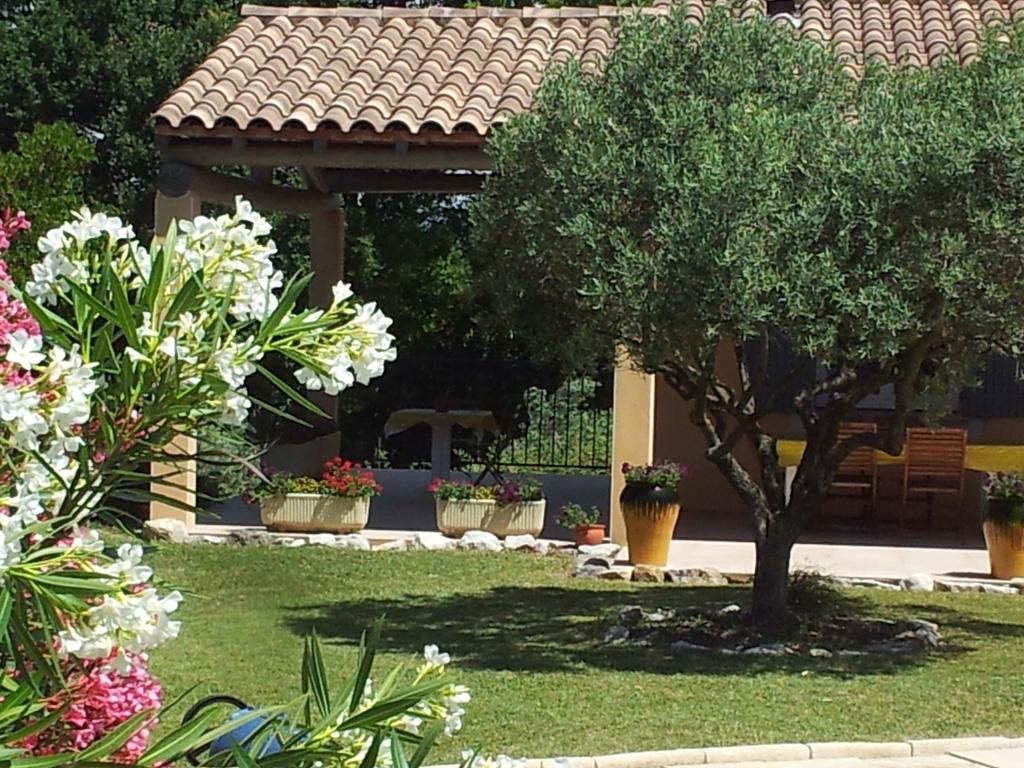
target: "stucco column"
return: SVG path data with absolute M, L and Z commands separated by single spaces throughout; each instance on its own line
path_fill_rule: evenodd
M 150 468 L 151 477 L 156 478 L 150 482 L 151 492 L 162 495 L 192 509 L 196 506 L 196 463 L 194 459 L 184 459 L 180 461 L 152 462 Z M 170 221 L 192 219 L 200 213 L 200 199 L 190 192 L 180 197 L 170 197 L 157 192 L 155 204 L 155 236 L 160 239 L 166 234 Z M 155 500 L 150 502 L 149 519 L 169 518 L 183 521 L 190 528 L 195 525 L 195 513 L 168 502 Z M 198 445 L 194 436 L 179 435 L 165 448 L 169 455 L 195 456 Z
M 332 286 L 344 276 L 344 251 L 345 219 L 344 210 L 338 209 L 310 214 L 310 254 L 311 268 L 314 276 L 309 286 L 310 304 L 328 308 L 333 300 Z M 340 436 L 336 429 L 329 433 L 296 447 L 302 472 L 318 475 L 324 463 L 339 452 Z M 339 407 L 338 397 L 316 392 L 309 398 L 336 423 Z
M 613 542 L 626 545 L 625 527 L 618 500 L 625 482 L 620 469 L 623 463 L 640 464 L 652 463 L 654 456 L 655 388 L 656 377 L 635 370 L 625 356 L 620 356 L 614 375 L 612 449 L 610 517 L 610 536 Z

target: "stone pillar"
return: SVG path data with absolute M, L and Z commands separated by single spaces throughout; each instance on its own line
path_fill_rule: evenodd
M 332 286 L 343 278 L 345 222 L 344 210 L 338 209 L 310 214 L 310 260 L 314 277 L 309 286 L 310 302 L 313 306 L 329 307 L 333 299 Z M 341 439 L 336 427 L 330 433 L 298 446 L 300 471 L 309 474 L 318 475 L 324 463 L 330 458 L 338 454 Z M 337 396 L 329 396 L 321 392 L 311 393 L 310 399 L 336 423 L 339 408 Z
M 622 545 L 626 544 L 625 527 L 618 499 L 625 484 L 620 470 L 622 463 L 645 464 L 654 461 L 655 389 L 656 377 L 635 370 L 627 358 L 621 357 L 614 374 L 610 522 L 609 534 L 612 541 Z
M 196 503 L 196 461 L 192 458 L 176 461 L 152 462 L 150 468 L 151 477 L 156 478 L 150 482 L 151 492 L 164 496 L 194 510 Z M 190 192 L 180 197 L 169 197 L 157 192 L 155 206 L 155 235 L 158 239 L 164 236 L 171 221 L 191 219 L 200 213 L 200 199 Z M 168 518 L 183 521 L 190 529 L 195 523 L 195 513 L 177 505 L 162 501 L 155 500 L 150 502 L 149 519 Z M 168 454 L 192 457 L 197 453 L 197 444 L 194 436 L 179 435 L 166 448 Z

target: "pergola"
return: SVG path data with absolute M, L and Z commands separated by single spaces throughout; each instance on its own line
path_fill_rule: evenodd
M 345 219 L 339 193 L 472 193 L 492 167 L 485 148 L 489 131 L 497 124 L 528 108 L 547 66 L 573 57 L 597 68 L 613 49 L 616 19 L 630 13 L 667 14 L 671 3 L 660 0 L 644 9 L 599 6 L 595 8 L 326 8 L 242 6 L 240 23 L 154 112 L 156 142 L 161 158 L 155 213 L 157 234 L 165 232 L 170 220 L 197 216 L 203 202 L 229 204 L 240 194 L 260 209 L 310 215 L 311 300 L 327 304 L 331 285 L 343 275 Z M 1024 0 L 746 0 L 736 13 L 792 25 L 799 35 L 834 45 L 854 73 L 870 58 L 928 66 L 951 57 L 964 63 L 976 55 L 983 26 L 1024 18 Z M 654 425 L 654 379 L 622 367 L 616 377 L 613 436 L 613 466 L 652 460 Z M 154 475 L 177 471 L 176 488 L 160 490 L 192 506 L 195 501 L 195 462 L 187 460 L 153 468 Z M 684 13 L 698 23 L 715 0 L 679 0 Z M 274 184 L 274 170 L 298 168 L 304 187 Z M 150 516 L 195 520 L 177 507 L 154 502 Z M 331 442 L 308 445 L 309 464 L 318 464 Z M 183 438 L 173 448 L 184 456 L 195 455 L 195 442 Z M 246 168 L 246 175 L 219 173 L 217 167 Z M 613 475 L 613 510 L 620 486 Z M 613 513 L 613 536 L 622 530 Z M 320 400 L 329 413 L 336 405 Z

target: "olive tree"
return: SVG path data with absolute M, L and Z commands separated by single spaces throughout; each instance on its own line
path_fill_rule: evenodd
M 910 410 L 940 408 L 991 352 L 1015 352 L 1024 338 L 1024 101 L 1024 36 L 1012 27 L 984 45 L 979 60 L 929 69 L 871 66 L 854 78 L 829 48 L 798 38 L 791 26 L 714 11 L 699 26 L 677 14 L 623 20 L 614 52 L 600 69 L 572 62 L 548 73 L 531 109 L 495 132 L 490 148 L 496 170 L 471 212 L 477 244 L 489 257 L 496 312 L 509 333 L 531 341 L 538 354 L 576 363 L 618 347 L 639 369 L 660 375 L 688 404 L 690 417 L 707 441 L 706 458 L 722 473 L 750 511 L 756 545 L 753 620 L 765 627 L 785 621 L 790 550 L 827 491 L 844 456 L 864 444 L 897 453 Z M 808 443 L 788 494 L 774 436 L 763 424 L 766 413 L 782 404 L 797 411 Z M 839 441 L 839 426 L 865 397 L 891 384 L 896 405 L 886 430 Z M 757 462 L 744 464 L 736 456 L 743 445 L 753 446 Z M 791 354 L 770 354 L 781 343 Z

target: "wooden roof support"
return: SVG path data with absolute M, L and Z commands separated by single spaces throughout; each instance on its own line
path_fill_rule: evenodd
M 330 191 L 336 193 L 392 194 L 411 193 L 470 194 L 479 192 L 486 175 L 477 173 L 447 173 L 439 171 L 388 171 L 342 170 L 335 169 L 324 172 L 324 179 Z
M 235 146 L 229 141 L 187 140 L 172 140 L 160 150 L 164 162 L 206 167 L 222 165 L 233 165 L 314 168 L 339 168 L 365 170 L 453 170 L 490 171 L 494 165 L 481 147 L 426 147 L 406 145 L 400 153 L 395 146 L 343 145 L 331 144 L 324 145 L 248 141 L 242 146 Z
M 252 181 L 241 177 L 226 175 L 180 163 L 165 163 L 161 168 L 157 178 L 157 187 L 160 193 L 173 198 L 192 193 L 207 201 L 224 205 L 233 205 L 236 196 L 240 195 L 249 200 L 256 208 L 295 214 L 303 214 L 337 210 L 341 204 L 334 195 Z

